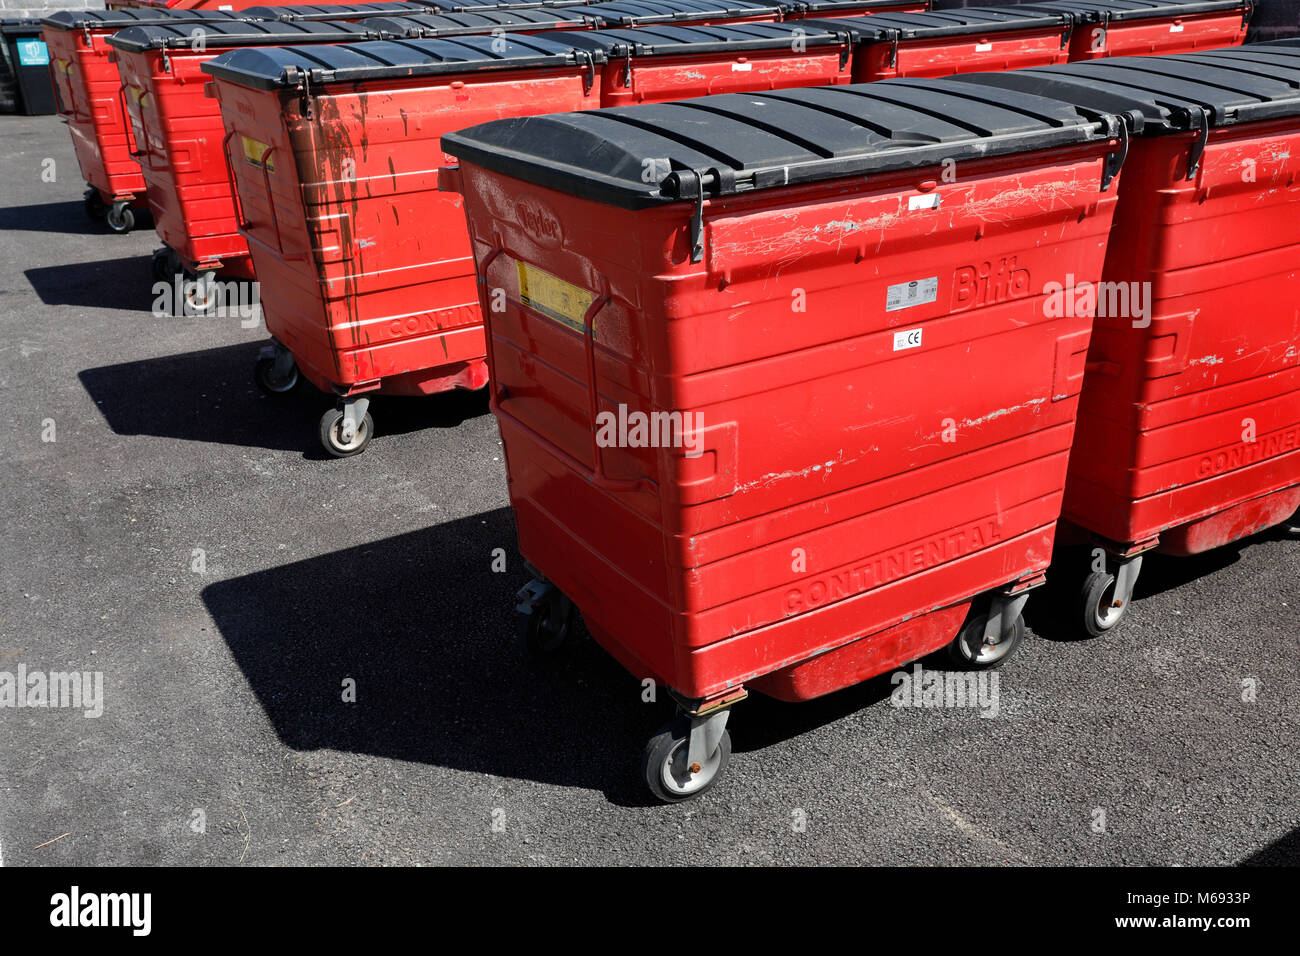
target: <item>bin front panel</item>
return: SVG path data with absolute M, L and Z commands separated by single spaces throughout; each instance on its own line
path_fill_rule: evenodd
M 1077 25 L 1071 41 L 1071 61 L 1123 56 L 1184 53 L 1239 45 L 1244 42 L 1254 5 L 1253 0 L 1051 0 L 1045 3 L 1033 3 L 1032 7 L 1074 13 Z
M 1064 14 L 1047 11 L 1027 11 L 1015 5 L 918 14 L 879 15 L 863 18 L 802 22 L 849 30 L 855 38 L 853 82 L 868 82 L 893 77 L 940 77 L 958 74 L 1051 65 L 1068 61 L 1072 20 Z
M 633 0 L 615 0 L 611 2 L 587 5 L 582 8 L 583 13 L 596 19 L 604 28 L 635 27 L 650 24 L 686 23 L 704 25 L 750 22 L 774 22 L 782 19 L 782 11 L 779 3 L 749 2 L 741 0 Z
M 1065 506 L 1066 518 L 1105 539 L 1130 546 L 1220 513 L 1233 519 L 1206 522 L 1179 550 L 1222 544 L 1258 529 L 1258 522 L 1281 520 L 1268 505 L 1241 509 L 1300 483 L 1300 188 L 1300 47 L 1300 43 L 1244 47 L 1182 57 L 1141 58 L 1074 65 L 1064 70 L 1009 74 L 994 81 L 1107 109 L 1137 111 L 1147 134 L 1134 140 L 1126 167 L 1102 288 L 1094 292 L 1101 305 L 1089 361 Z M 1201 113 L 1209 133 L 1202 153 Z
M 1109 142 L 1089 119 L 1048 100 L 995 91 L 968 99 L 946 81 L 886 83 L 743 95 L 491 124 L 447 136 L 443 145 L 461 157 L 471 234 L 487 297 L 504 290 L 504 309 L 487 314 L 494 411 L 501 425 L 522 552 L 579 605 L 594 634 L 628 665 L 693 696 L 706 696 L 1044 570 L 1051 551 L 1091 322 L 1085 314 L 1050 318 L 1042 313 L 1043 285 L 1072 273 L 1100 277 L 1115 190 L 1101 191 Z M 700 208 L 699 262 L 693 262 L 696 169 L 722 185 Z M 865 658 L 885 670 L 919 645 L 889 638 L 899 650 Z M 590 356 L 582 327 L 594 327 Z
M 702 27 L 649 25 L 632 29 L 600 30 L 581 33 L 541 35 L 601 54 L 606 58 L 602 88 L 602 106 L 623 106 L 729 92 L 742 92 L 849 83 L 852 41 L 846 31 L 832 29 L 833 22 L 803 21 L 789 24 L 755 23 Z
M 422 393 L 456 387 L 480 388 L 486 381 L 485 350 L 472 260 L 459 195 L 438 190 L 438 168 L 455 164 L 439 147 L 439 136 L 461 126 L 506 116 L 597 107 L 600 64 L 540 38 L 513 37 L 495 51 L 492 37 L 475 36 L 457 40 L 424 39 L 299 50 L 243 50 L 205 65 L 215 76 L 225 124 L 231 133 L 237 183 L 268 329 L 293 351 L 304 374 L 321 388 L 366 388 L 380 382 L 386 390 Z M 311 97 L 285 85 L 290 70 L 311 78 Z
M 248 255 L 247 244 L 239 234 L 219 104 L 205 93 L 206 77 L 200 65 L 234 47 L 270 43 L 331 43 L 373 36 L 355 24 L 322 22 L 231 21 L 218 23 L 182 23 L 128 28 L 111 37 L 108 42 L 116 49 L 124 100 L 156 230 L 161 239 L 190 267 L 235 266 Z

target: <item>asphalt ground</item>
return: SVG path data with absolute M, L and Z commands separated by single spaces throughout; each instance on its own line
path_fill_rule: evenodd
M 5 526 L 0 549 L 0 670 L 103 672 L 103 716 L 67 709 L 0 709 L 0 854 L 5 864 L 572 864 L 581 863 L 1222 864 L 1300 861 L 1300 676 L 1300 538 L 1277 530 L 1203 558 L 1149 558 L 1129 621 L 1113 635 L 1085 643 L 1064 638 L 1067 597 L 1045 591 L 1031 601 L 1026 643 L 999 675 L 999 710 L 893 708 L 886 678 L 802 706 L 753 697 L 732 715 L 732 766 L 716 790 L 685 806 L 652 805 L 638 776 L 641 747 L 669 710 L 640 700 L 641 687 L 590 641 L 556 666 L 539 669 L 524 661 L 513 638 L 513 594 L 527 579 L 516 551 L 497 430 L 481 396 L 375 401 L 376 439 L 362 457 L 330 461 L 319 448 L 316 423 L 329 400 L 306 387 L 283 402 L 262 397 L 249 373 L 265 331 L 228 319 L 151 316 L 150 226 L 120 237 L 87 220 L 69 136 L 57 118 L 0 117 L 0 387 L 9 429 L 0 474 Z M 495 548 L 507 552 L 506 572 L 491 570 Z M 356 702 L 342 701 L 345 680 L 355 680 Z

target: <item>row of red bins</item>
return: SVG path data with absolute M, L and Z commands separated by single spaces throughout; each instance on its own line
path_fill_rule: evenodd
M 1120 622 L 1146 551 L 1194 554 L 1288 520 L 1300 503 L 1300 40 L 1181 56 L 1132 58 L 958 77 L 727 95 L 670 104 L 499 120 L 443 137 L 460 167 L 447 177 L 464 198 L 488 329 L 492 405 L 503 439 L 521 552 L 538 574 L 519 596 L 523 637 L 544 652 L 568 639 L 576 605 L 590 633 L 634 674 L 670 689 L 679 713 L 644 749 L 644 781 L 661 800 L 683 800 L 712 786 L 729 761 L 728 713 L 750 688 L 791 701 L 821 696 L 943 649 L 952 665 L 973 670 L 1000 666 L 1023 639 L 1023 603 L 1047 573 L 1058 532 L 1096 544 L 1104 562 L 1079 583 L 1080 628 L 1098 636 Z
M 235 215 L 257 267 L 268 326 L 278 341 L 258 373 L 273 392 L 304 376 L 342 396 L 326 434 L 344 454 L 370 437 L 366 397 L 381 387 L 420 392 L 487 381 L 473 366 L 486 353 L 523 554 L 538 574 L 520 596 L 520 632 L 541 653 L 561 647 L 575 631 L 575 607 L 596 639 L 637 675 L 654 679 L 678 700 L 679 716 L 645 748 L 647 785 L 662 800 L 685 799 L 712 786 L 729 760 L 728 709 L 752 688 L 792 701 L 817 697 L 944 648 L 959 667 L 998 667 L 1018 645 L 1027 593 L 1043 581 L 1058 534 L 1097 546 L 1102 561 L 1080 583 L 1080 627 L 1098 635 L 1121 621 L 1146 552 L 1199 553 L 1284 521 L 1300 506 L 1300 317 L 1294 249 L 1300 239 L 1300 44 L 1284 43 L 1184 55 L 1118 59 L 961 76 L 853 83 L 854 58 L 810 22 L 712 27 L 717 78 L 758 72 L 765 53 L 725 47 L 736 30 L 758 41 L 802 26 L 807 80 L 743 86 L 707 99 L 596 110 L 606 93 L 650 88 L 643 103 L 714 91 L 673 84 L 711 73 L 654 52 L 690 29 L 653 27 L 541 37 L 481 37 L 240 48 L 203 64 L 225 118 L 221 141 L 241 199 Z M 402 368 L 418 348 L 435 358 Z
M 259 7 L 233 12 L 136 10 L 58 13 L 45 21 L 56 87 L 88 185 L 87 212 L 120 232 L 134 227 L 134 208 L 147 203 L 164 246 L 155 257 L 156 276 L 260 277 L 263 312 L 278 344 L 259 365 L 258 381 L 270 392 L 287 391 L 301 376 L 345 400 L 322 424 L 321 439 L 331 454 L 352 455 L 366 448 L 374 424 L 352 430 L 359 402 L 370 393 L 425 394 L 486 384 L 485 348 L 467 239 L 455 197 L 437 194 L 434 171 L 423 158 L 443 132 L 497 117 L 672 100 L 693 96 L 1026 67 L 1120 54 L 1183 52 L 1241 43 L 1252 7 L 1247 0 L 1084 0 L 936 13 L 909 13 L 929 0 L 804 0 L 786 4 L 722 0 L 657 0 L 550 8 L 438 1 L 449 13 L 410 15 L 432 6 L 424 3 Z M 201 71 L 210 59 L 242 63 L 232 51 L 292 45 L 299 53 L 297 87 L 240 82 L 234 73 L 210 85 Z M 346 87 L 356 82 L 383 95 L 383 116 L 368 107 L 367 141 L 399 121 L 407 162 L 394 170 L 351 154 L 358 97 Z M 195 307 L 218 303 L 212 284 L 186 283 Z M 400 222 L 424 224 L 419 235 L 402 232 Z M 340 189 L 336 174 L 359 186 Z M 413 134 L 406 117 L 423 116 Z

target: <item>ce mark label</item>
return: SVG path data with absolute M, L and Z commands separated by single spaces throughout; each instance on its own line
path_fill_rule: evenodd
M 913 329 L 894 332 L 893 351 L 898 351 L 920 347 L 922 344 L 922 335 L 923 331 L 920 327 Z

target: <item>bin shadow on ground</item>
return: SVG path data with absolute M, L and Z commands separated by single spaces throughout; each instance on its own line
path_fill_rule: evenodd
M 644 742 L 673 714 L 666 693 L 652 705 L 641 700 L 642 685 L 588 637 L 561 659 L 541 665 L 527 660 L 515 636 L 514 594 L 529 579 L 514 548 L 515 534 L 510 510 L 504 508 L 210 585 L 201 593 L 205 605 L 281 740 L 295 750 L 333 749 L 553 785 L 598 790 L 618 806 L 654 806 L 639 774 Z M 892 688 L 887 675 L 811 703 L 785 704 L 756 694 L 738 707 L 732 729 L 735 752 L 751 752 L 795 737 L 888 698 Z M 493 547 L 505 547 L 511 563 L 508 574 L 489 571 Z M 357 681 L 357 703 L 343 704 L 340 687 L 347 676 Z
M 1240 862 L 1244 866 L 1300 866 L 1300 827 L 1299 827 Z
M 72 200 L 19 206 L 0 207 L 0 230 L 16 232 L 20 231 L 113 236 L 112 232 L 103 222 L 92 220 L 85 214 L 83 202 L 79 200 Z M 148 209 L 135 208 L 136 230 L 150 231 L 153 227 L 153 221 Z
M 1030 599 L 1025 612 L 1026 623 L 1038 636 L 1054 641 L 1073 641 L 1085 639 L 1081 633 L 1082 600 L 1080 592 L 1091 558 L 1090 548 L 1071 546 L 1056 549 L 1046 585 Z M 1216 574 L 1237 563 L 1247 549 L 1295 537 L 1285 526 L 1276 526 L 1249 537 L 1198 555 L 1177 556 L 1151 552 L 1145 555 L 1134 594 L 1133 615 L 1140 618 L 1144 599 L 1183 587 Z
M 44 305 L 69 306 L 91 309 L 115 309 L 148 315 L 153 303 L 151 260 L 149 256 L 134 255 L 114 259 L 29 268 L 23 272 Z
M 277 450 L 297 451 L 312 459 L 329 458 L 319 442 L 318 425 L 321 414 L 334 404 L 333 399 L 305 382 L 288 395 L 277 398 L 264 397 L 253 382 L 252 369 L 264 340 L 259 336 L 256 341 L 88 369 L 79 373 L 80 381 L 116 435 L 142 435 Z M 377 435 L 367 455 L 382 454 L 385 438 L 428 427 L 454 427 L 471 418 L 488 413 L 486 389 L 475 392 L 460 391 L 421 398 L 377 397 L 372 406 Z M 191 318 L 175 320 L 197 322 L 222 320 Z

